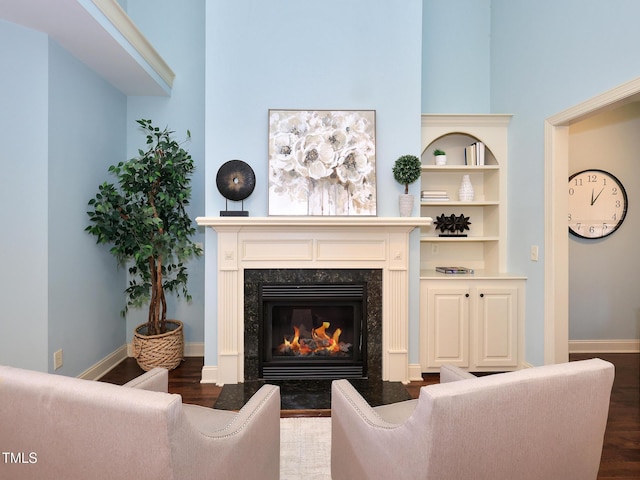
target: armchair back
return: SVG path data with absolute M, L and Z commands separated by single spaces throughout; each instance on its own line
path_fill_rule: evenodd
M 249 401 L 243 409 L 236 413 L 183 404 L 180 395 L 166 393 L 167 371 L 158 369 L 148 372 L 125 386 L 121 386 L 4 366 L 0 366 L 0 452 L 10 453 L 6 461 L 0 456 L 0 478 L 23 479 L 121 479 L 128 478 L 156 480 L 219 478 L 262 478 L 277 479 L 279 475 L 279 439 L 280 396 L 278 387 L 265 385 Z
M 363 405 L 354 389 L 345 381 L 334 382 L 332 402 L 332 478 L 392 478 L 454 480 L 464 479 L 485 480 L 513 479 L 524 480 L 574 480 L 596 479 L 598 472 L 614 374 L 614 365 L 598 359 L 540 367 L 422 387 L 419 398 L 411 415 L 402 423 L 387 422 L 371 408 Z

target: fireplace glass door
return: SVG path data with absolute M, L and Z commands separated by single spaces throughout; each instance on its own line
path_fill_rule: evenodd
M 301 378 L 361 378 L 366 375 L 364 331 L 364 285 L 262 285 L 261 359 L 260 374 L 264 379 Z

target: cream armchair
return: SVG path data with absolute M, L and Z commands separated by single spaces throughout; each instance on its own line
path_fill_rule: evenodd
M 0 366 L 0 464 L 0 478 L 14 479 L 150 479 L 279 479 L 280 413 L 280 394 L 278 386 L 264 385 L 239 412 L 229 412 L 182 403 L 181 395 L 167 393 L 168 371 L 155 368 L 123 386 Z
M 454 367 L 443 367 L 440 384 L 421 387 L 419 399 L 372 409 L 347 380 L 334 381 L 332 387 L 332 427 L 331 468 L 333 480 L 354 479 L 521 480 L 585 480 L 597 478 L 614 374 L 614 365 L 598 359 L 534 368 L 476 378 Z

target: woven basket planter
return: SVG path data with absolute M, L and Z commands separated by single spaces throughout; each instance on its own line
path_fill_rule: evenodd
M 146 324 L 139 325 L 135 330 L 133 341 L 133 352 L 138 364 L 143 370 L 148 371 L 156 367 L 165 368 L 171 370 L 177 367 L 183 359 L 184 346 L 183 323 L 176 320 L 167 320 L 167 333 L 156 335 L 145 335 L 139 332 L 146 330 Z

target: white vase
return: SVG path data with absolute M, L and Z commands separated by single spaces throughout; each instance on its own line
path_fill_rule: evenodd
M 438 165 L 446 165 L 447 161 L 447 159 L 446 155 L 436 155 L 435 158 L 435 164 Z
M 474 190 L 472 185 L 470 179 L 469 175 L 463 175 L 463 176 L 459 191 L 459 201 L 473 201 L 474 197 Z
M 414 195 L 410 194 L 399 194 L 399 211 L 401 217 L 410 217 L 412 214 L 414 202 Z

